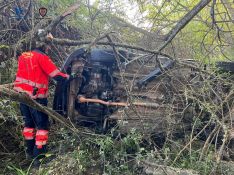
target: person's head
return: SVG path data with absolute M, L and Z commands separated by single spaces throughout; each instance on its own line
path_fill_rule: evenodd
M 48 49 L 49 47 L 50 49 L 50 46 L 44 42 L 39 41 L 35 41 L 31 43 L 33 44 L 32 45 L 31 50 L 35 50 L 35 49 L 40 51 L 44 53 L 46 53 Z
M 50 44 L 44 42 L 39 40 L 36 40 L 32 45 L 32 50 L 36 49 L 42 51 L 40 52 L 48 53 L 48 51 L 49 51 L 51 47 L 50 48 Z M 43 29 L 38 29 L 37 34 L 38 38 L 45 37 L 44 34 L 45 34 L 45 30 Z M 53 37 L 51 33 L 48 33 L 46 36 L 46 38 L 51 40 L 52 38 L 53 40 Z

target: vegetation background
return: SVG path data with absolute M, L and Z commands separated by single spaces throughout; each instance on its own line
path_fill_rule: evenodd
M 68 8 L 74 4 L 78 4 L 79 8 L 74 11 L 50 31 L 57 39 L 61 39 L 60 45 L 56 38 L 52 44 L 52 50 L 50 55 L 57 65 L 61 66 L 63 62 L 71 52 L 78 48 L 88 46 L 78 41 L 89 42 L 107 33 L 114 32 L 112 38 L 115 43 L 127 44 L 125 48 L 132 51 L 131 47 L 137 47 L 145 49 L 144 54 L 148 51 L 165 53 L 179 62 L 190 60 L 203 79 L 201 88 L 194 87 L 189 82 L 183 88 L 183 99 L 187 105 L 185 105 L 180 119 L 176 117 L 176 126 L 188 124 L 190 128 L 176 135 L 171 135 L 176 128 L 170 118 L 166 137 L 154 137 L 145 135 L 135 128 L 130 129 L 128 133 L 123 135 L 118 132 L 118 128 L 113 128 L 107 135 L 84 136 L 73 132 L 57 123 L 52 126 L 49 147 L 50 151 L 44 164 L 37 171 L 25 162 L 24 155 L 24 149 L 21 131 L 23 122 L 18 109 L 18 103 L 5 95 L 0 98 L 0 174 L 123 174 L 230 174 L 234 174 L 233 163 L 232 121 L 233 117 L 233 75 L 228 73 L 218 73 L 214 65 L 219 61 L 234 61 L 234 0 L 92 0 L 82 1 L 70 0 L 16 0 L 10 1 L 0 0 L 0 84 L 13 83 L 17 66 L 17 54 L 21 52 L 20 44 L 28 39 L 34 38 L 33 30 L 39 27 L 45 28 L 57 17 L 66 12 Z M 206 5 L 181 27 L 183 22 L 183 17 L 193 11 L 195 6 L 203 2 Z M 39 7 L 46 7 L 48 11 L 46 17 L 41 18 L 38 11 Z M 167 44 L 168 40 L 178 26 L 181 28 Z M 71 40 L 76 40 L 76 44 L 72 45 L 66 42 L 65 38 Z M 52 101 L 54 85 L 51 86 L 50 106 Z M 21 7 L 23 14 L 18 14 L 15 7 Z M 199 114 L 194 112 L 197 105 L 201 110 Z M 218 94 L 219 100 L 215 100 L 213 93 Z M 223 90 L 223 85 L 228 86 L 228 91 Z M 210 68 L 204 70 L 204 64 Z M 190 114 L 188 118 L 184 117 L 186 113 Z M 222 86 L 221 91 L 217 86 Z M 161 49 L 166 42 L 165 48 Z M 48 160 L 57 157 L 49 162 Z M 192 103 L 187 103 L 191 99 Z M 193 108 L 188 108 L 190 104 Z M 182 119 L 186 118 L 186 122 Z

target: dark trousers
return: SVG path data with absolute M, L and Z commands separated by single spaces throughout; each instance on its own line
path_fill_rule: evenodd
M 30 107 L 22 103 L 20 103 L 20 110 L 23 117 L 25 127 L 32 128 L 34 128 L 38 130 L 48 130 L 49 126 L 49 124 L 48 115 L 44 113 Z M 45 153 L 46 151 L 46 146 L 42 146 L 44 147 L 42 149 L 38 149 L 35 144 L 35 139 L 31 140 L 26 140 L 26 148 L 27 146 L 26 152 L 31 155 L 32 155 L 33 158 L 37 157 L 41 154 Z M 36 101 L 46 107 L 48 102 L 46 98 L 42 98 L 44 99 L 36 99 Z
M 49 124 L 48 115 L 44 113 L 30 107 L 22 103 L 20 103 L 20 110 L 22 115 L 23 115 L 24 122 L 25 127 L 41 129 L 48 130 Z M 48 102 L 46 98 L 42 98 L 44 99 L 36 99 L 36 101 L 46 107 Z

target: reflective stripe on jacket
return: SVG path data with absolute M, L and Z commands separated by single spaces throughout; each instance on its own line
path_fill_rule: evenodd
M 16 78 L 15 82 L 14 89 L 19 92 L 24 92 L 28 94 L 31 97 L 35 99 L 38 98 L 44 98 L 48 97 L 48 87 L 49 77 L 53 78 L 54 77 L 58 75 L 59 75 L 66 78 L 69 76 L 68 75 L 61 72 L 58 69 L 51 60 L 48 56 L 38 51 L 33 51 L 31 52 L 25 52 L 20 55 L 18 61 L 18 69 L 16 74 Z M 39 90 L 37 90 L 35 95 L 33 95 L 33 91 L 36 87 Z

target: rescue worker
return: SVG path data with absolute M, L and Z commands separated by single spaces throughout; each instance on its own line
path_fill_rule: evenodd
M 45 51 L 47 48 L 45 44 L 41 45 L 32 46 L 31 51 L 27 51 L 22 53 L 18 58 L 18 69 L 16 74 L 16 78 L 14 84 L 14 90 L 15 90 L 21 93 L 25 93 L 37 102 L 47 107 L 48 87 L 49 78 L 52 78 L 58 81 L 63 80 L 67 81 L 69 79 L 69 75 L 63 73 L 59 71 L 59 70 L 51 60 L 50 57 L 45 54 Z M 20 110 L 22 114 L 24 120 L 24 124 L 23 135 L 25 140 L 26 150 L 26 158 L 36 158 L 37 161 L 46 151 L 46 146 L 48 139 L 48 135 L 49 123 L 48 116 L 44 113 L 30 107 L 20 102 Z

